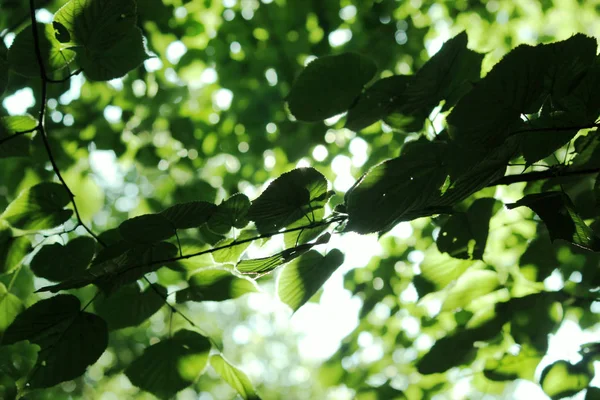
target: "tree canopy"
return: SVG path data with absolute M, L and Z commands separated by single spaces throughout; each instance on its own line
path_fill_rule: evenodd
M 50 399 L 93 398 L 394 399 L 475 398 L 479 395 L 509 396 L 525 385 L 550 398 L 600 398 L 594 367 L 600 353 L 600 340 L 580 342 L 574 357 L 552 355 L 551 339 L 566 325 L 592 335 L 599 332 L 600 244 L 600 66 L 596 7 L 586 2 L 369 1 L 215 0 L 0 0 L 0 399 Z M 359 303 L 358 322 L 324 362 L 309 362 L 299 351 L 288 320 L 305 306 L 319 302 L 326 281 L 342 274 L 344 289 Z M 276 304 L 286 306 L 285 323 L 272 311 Z M 357 266 L 349 257 L 365 252 L 369 260 Z

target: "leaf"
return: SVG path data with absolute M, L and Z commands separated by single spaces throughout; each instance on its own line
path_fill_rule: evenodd
M 260 400 L 260 398 L 255 391 L 252 384 L 244 372 L 232 365 L 220 354 L 216 354 L 210 357 L 210 364 L 221 377 L 245 400 Z
M 175 235 L 175 230 L 171 221 L 161 214 L 146 214 L 129 219 L 120 224 L 119 231 L 124 240 L 134 243 L 147 244 L 159 242 Z
M 143 354 L 129 365 L 125 372 L 132 384 L 163 399 L 167 399 L 173 396 L 179 391 L 192 384 L 203 371 L 208 361 L 211 345 L 209 340 L 196 332 L 185 330 L 180 330 L 172 337 L 161 341 L 145 349 Z
M 597 208 L 600 208 L 600 175 L 599 173 L 596 177 L 594 184 L 594 190 L 595 204 Z
M 244 252 L 248 248 L 252 242 L 250 239 L 257 236 L 257 233 L 253 231 L 243 231 L 237 239 L 223 239 L 215 244 L 214 248 L 225 247 L 225 248 L 212 252 L 212 255 L 215 261 L 219 263 L 237 263 Z M 242 242 L 244 243 L 235 244 L 238 242 Z
M 25 237 L 14 237 L 9 229 L 0 229 L 0 274 L 10 273 L 16 268 L 23 259 L 31 250 L 31 242 Z
M 460 277 L 467 269 L 482 265 L 481 262 L 453 258 L 447 254 L 441 253 L 432 247 L 425 253 L 425 257 L 420 267 L 422 277 L 434 285 L 436 290 L 442 289 L 452 282 Z
M 386 161 L 374 167 L 361 177 L 357 182 L 345 195 L 345 200 L 348 216 L 347 231 L 354 231 L 362 234 L 387 231 L 400 222 L 410 220 L 435 213 L 435 209 L 430 206 L 436 203 L 442 194 L 442 188 L 447 176 L 442 158 L 445 147 L 442 143 L 427 142 L 418 148 L 404 154 L 397 158 Z
M 205 268 L 192 275 L 189 281 L 189 287 L 185 289 L 178 291 L 176 295 L 176 302 L 181 303 L 187 301 L 194 301 L 198 302 L 205 301 L 223 301 L 240 297 L 245 294 L 258 291 L 256 284 L 247 278 L 236 276 L 232 272 L 225 269 L 217 268 Z
M 0 338 L 2 334 L 7 328 L 14 320 L 25 308 L 22 302 L 18 297 L 13 294 L 9 292 L 4 284 L 0 283 Z
M 457 213 L 450 216 L 441 229 L 436 242 L 439 251 L 447 253 L 455 258 L 468 259 L 482 259 L 487 241 L 490 218 L 497 212 L 500 207 L 500 203 L 496 200 L 492 198 L 482 198 L 476 200 L 470 207 L 467 213 Z
M 8 85 L 9 67 L 7 56 L 7 49 L 4 41 L 0 41 L 0 95 L 2 95 L 6 89 Z
M 265 274 L 271 272 L 280 266 L 285 264 L 305 253 L 313 247 L 316 243 L 307 243 L 309 244 L 300 245 L 296 247 L 288 249 L 274 255 L 268 257 L 253 259 L 248 259 L 240 261 L 236 266 L 236 270 L 244 274 Z
M 375 75 L 377 68 L 371 59 L 355 53 L 345 53 L 337 55 L 332 55 L 321 57 L 309 63 L 295 81 L 287 98 L 290 110 L 296 119 L 303 121 L 319 121 L 336 115 L 348 110 L 362 90 L 364 85 Z
M 211 203 L 202 201 L 194 201 L 185 203 L 177 204 L 162 211 L 160 214 L 171 222 L 176 229 L 186 229 L 198 227 L 207 222 L 210 217 L 216 210 L 217 206 Z
M 328 228 L 328 224 L 323 224 L 312 228 L 296 229 L 309 225 L 305 219 L 300 219 L 287 226 L 286 232 L 284 235 L 284 242 L 285 248 L 291 248 L 311 241 L 316 238 Z M 325 212 L 323 208 L 320 208 L 311 213 L 310 217 L 315 223 L 323 220 Z
M 86 75 L 91 80 L 108 80 L 120 77 L 136 67 L 147 58 L 141 31 L 136 25 L 136 6 L 134 0 L 72 0 L 67 3 L 55 14 L 53 24 L 57 32 L 57 39 L 76 48 L 78 60 Z
M 485 295 L 494 291 L 500 284 L 497 272 L 486 270 L 476 270 L 470 269 L 460 276 L 454 285 L 449 290 L 441 308 L 442 311 L 451 311 L 459 308 L 463 308 L 468 305 L 473 301 Z
M 93 263 L 91 267 L 78 276 L 66 280 L 59 284 L 43 287 L 37 291 L 42 292 L 47 291 L 58 292 L 56 291 L 80 288 L 92 284 L 99 286 L 104 292 L 109 293 L 128 283 L 133 282 L 141 278 L 146 274 L 157 270 L 174 257 L 177 253 L 177 248 L 172 244 L 165 242 L 160 242 L 155 244 L 134 247 L 122 254 L 114 258 L 97 263 Z
M 39 67 L 34 40 L 34 34 L 31 24 L 17 34 L 13 43 L 8 51 L 8 61 L 12 70 L 16 73 L 29 77 L 40 77 L 41 72 Z M 55 39 L 54 29 L 51 24 L 37 23 L 37 32 L 39 40 L 39 47 L 44 66 L 45 73 L 49 75 L 66 67 L 72 62 L 76 53 Z
M 106 323 L 100 317 L 80 310 L 81 303 L 74 295 L 58 295 L 38 302 L 17 316 L 5 332 L 2 345 L 12 344 L 23 340 L 27 340 L 40 346 L 37 362 L 29 377 L 28 382 L 31 388 L 43 388 L 53 386 L 61 382 L 73 379 L 83 374 L 89 365 L 93 364 L 101 355 L 107 347 L 108 341 L 108 334 Z
M 526 346 L 522 346 L 517 355 L 506 353 L 501 359 L 489 358 L 486 361 L 484 373 L 485 377 L 494 381 L 513 381 L 517 379 L 525 379 L 534 382 L 535 370 L 543 357 L 535 350 L 530 349 Z
M 138 326 L 155 314 L 166 303 L 167 289 L 160 285 L 156 284 L 147 288 L 142 292 L 139 285 L 136 282 L 122 287 L 114 293 L 110 295 L 103 294 L 98 299 L 94 301 L 94 310 L 106 321 L 109 331 L 116 330 L 132 326 Z
M 584 389 L 588 386 L 594 375 L 585 362 L 581 362 L 576 364 L 572 364 L 564 360 L 559 360 L 548 366 L 543 371 L 540 380 L 540 384 L 545 393 L 552 399 L 559 399 L 573 395 Z
M 248 212 L 248 218 L 255 223 L 260 233 L 268 233 L 275 232 L 287 226 L 306 215 L 311 216 L 311 211 L 324 207 L 328 199 L 327 181 L 323 175 L 313 168 L 298 168 L 283 174 L 271 183 L 257 199 L 253 201 Z
M 96 243 L 94 239 L 87 237 L 78 237 L 68 242 L 66 246 L 56 243 L 42 247 L 32 260 L 30 266 L 35 275 L 53 281 L 62 281 L 78 274 L 85 270 L 90 263 L 95 253 Z
M 217 207 L 215 211 L 210 217 L 208 221 L 208 228 L 212 231 L 218 234 L 227 234 L 233 226 L 238 229 L 243 229 L 249 222 L 247 215 L 250 207 L 250 201 L 246 195 L 239 193 L 232 196 Z
M 585 249 L 592 251 L 600 251 L 600 238 L 585 223 L 582 218 L 578 215 L 570 198 L 564 192 L 544 192 L 546 193 L 533 194 L 527 195 L 515 203 L 507 204 L 507 208 L 512 209 L 522 206 L 526 206 L 532 209 L 542 220 L 546 225 L 552 241 L 560 239 L 567 241 Z
M 37 120 L 27 114 L 20 116 L 12 116 L 0 118 L 0 140 L 20 132 L 30 131 L 37 126 Z M 6 142 L 0 145 L 0 158 L 17 157 L 28 157 L 30 154 L 30 139 L 23 135 L 19 135 L 12 138 Z
M 312 250 L 298 258 L 284 268 L 279 276 L 278 283 L 278 294 L 281 300 L 292 308 L 295 312 L 310 299 L 342 264 L 344 260 L 344 255 L 340 250 L 335 249 L 323 256 L 319 252 Z
M 12 201 L 0 217 L 16 228 L 23 230 L 40 230 L 54 228 L 66 222 L 71 216 L 73 212 L 63 208 L 71 201 L 68 193 L 63 186 L 57 183 L 47 182 L 43 182 L 22 191 L 16 199 Z

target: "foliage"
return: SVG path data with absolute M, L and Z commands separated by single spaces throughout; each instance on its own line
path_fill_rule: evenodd
M 29 5 L 0 0 L 0 92 L 6 100 L 0 110 L 0 390 L 1 398 L 38 398 L 89 397 L 113 389 L 122 396 L 172 398 L 182 391 L 246 398 L 316 398 L 344 387 L 355 399 L 426 398 L 455 391 L 458 371 L 470 371 L 472 392 L 502 393 L 513 380 L 532 380 L 553 400 L 585 391 L 593 397 L 594 362 L 600 353 L 598 342 L 582 345 L 580 360 L 542 361 L 549 352 L 549 336 L 568 320 L 591 332 L 597 326 L 600 193 L 600 66 L 596 38 L 580 33 L 518 45 L 507 35 L 503 58 L 474 50 L 469 33 L 459 29 L 429 58 L 422 50 L 434 14 L 455 12 L 428 1 L 425 15 L 411 2 L 286 2 L 151 1 L 136 5 L 134 0 L 29 1 Z M 272 292 L 294 312 L 317 298 L 324 283 L 340 272 L 348 257 L 334 245 L 353 235 L 377 234 L 384 250 L 359 269 L 345 270 L 344 285 L 362 303 L 357 327 L 311 379 L 311 390 L 291 389 L 282 382 L 261 381 L 226 344 L 228 332 L 200 316 L 217 302 L 237 305 L 257 292 Z M 480 9 L 470 2 L 460 2 L 460 16 L 481 15 L 494 22 L 502 12 L 520 14 L 516 2 Z M 36 98 L 29 111 L 10 113 L 11 103 L 25 89 Z M 134 387 L 111 388 L 115 379 L 127 379 Z M 354 38 L 341 46 L 333 39 L 348 32 Z M 360 171 L 360 177 L 350 184 L 347 178 Z M 411 230 L 403 238 L 398 228 Z

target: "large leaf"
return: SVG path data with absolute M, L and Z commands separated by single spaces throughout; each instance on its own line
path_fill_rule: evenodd
M 23 236 L 14 237 L 9 229 L 3 228 L 5 229 L 0 228 L 0 274 L 9 273 L 15 268 L 16 268 L 23 259 L 31 250 L 31 243 L 29 239 Z
M 246 274 L 263 274 L 271 272 L 280 266 L 285 264 L 291 261 L 305 253 L 313 247 L 316 243 L 308 243 L 294 247 L 268 257 L 253 259 L 248 259 L 240 261 L 236 266 L 236 269 L 240 272 Z
M 203 336 L 195 332 L 187 330 L 180 330 L 172 337 L 146 348 L 143 354 L 138 358 L 126 369 L 125 373 L 134 385 L 163 399 L 167 399 L 173 396 L 179 391 L 192 384 L 204 370 L 208 361 L 211 345 L 209 340 Z
M 365 84 L 371 80 L 377 71 L 377 67 L 370 58 L 354 53 L 345 53 L 338 55 L 334 55 L 321 57 L 309 63 L 296 80 L 287 99 L 291 113 L 299 120 L 306 121 L 320 121 L 348 110 L 362 90 Z
M 147 58 L 141 31 L 136 25 L 136 5 L 134 0 L 71 0 L 55 13 L 53 25 L 57 32 L 56 36 L 58 40 L 77 49 L 78 60 L 87 77 L 92 80 L 108 80 L 120 77 L 136 67 Z
M 176 295 L 176 300 L 178 303 L 188 301 L 222 301 L 239 297 L 245 294 L 258 291 L 256 284 L 249 279 L 235 275 L 231 272 L 225 269 L 217 268 L 207 268 L 199 271 L 190 277 L 188 288 L 178 291 Z
M 295 311 L 307 302 L 322 286 L 336 270 L 340 267 L 344 260 L 344 254 L 336 248 L 323 257 L 319 252 L 312 250 L 298 258 L 284 268 L 279 276 L 278 283 L 278 293 L 281 300 L 288 305 Z
M 559 360 L 548 366 L 543 371 L 540 379 L 540 383 L 545 393 L 553 400 L 571 396 L 586 388 L 594 376 L 594 372 L 589 367 L 586 362 L 581 362 L 576 364 L 572 364 L 564 360 Z
M 397 223 L 432 214 L 438 210 L 431 206 L 437 203 L 442 194 L 442 187 L 447 177 L 443 156 L 446 146 L 440 143 L 426 142 L 397 158 L 386 161 L 374 167 L 359 179 L 357 183 L 346 193 L 345 199 L 348 216 L 347 230 L 362 233 L 379 232 L 389 230 Z
M 4 284 L 0 283 L 0 338 L 2 334 L 6 329 L 14 320 L 17 316 L 20 313 L 24 310 L 24 306 L 22 302 L 18 297 L 13 294 L 9 292 Z
M 30 266 L 35 275 L 53 281 L 61 281 L 77 275 L 84 271 L 88 266 L 94 256 L 96 243 L 94 239 L 87 237 L 78 237 L 68 242 L 66 246 L 56 243 L 42 247 L 32 260 Z
M 309 224 L 311 212 L 324 206 L 328 198 L 327 181 L 323 175 L 313 168 L 299 168 L 283 174 L 270 184 L 258 198 L 253 201 L 248 213 L 248 218 L 255 223 L 259 232 L 264 233 L 275 232 L 307 215 L 307 224 Z
M 139 285 L 136 282 L 122 287 L 114 293 L 109 295 L 101 295 L 94 303 L 94 309 L 106 322 L 109 330 L 115 330 L 133 326 L 137 326 L 141 324 L 157 312 L 166 303 L 167 289 L 160 285 L 153 284 L 153 287 L 148 287 L 142 292 Z
M 249 222 L 247 215 L 250 207 L 250 201 L 246 195 L 239 193 L 234 195 L 219 205 L 210 217 L 208 221 L 208 228 L 212 231 L 218 234 L 226 234 L 234 227 L 238 229 L 243 229 Z
M 210 364 L 215 370 L 232 388 L 236 390 L 241 397 L 245 400 L 260 400 L 260 397 L 256 393 L 252 384 L 244 372 L 232 365 L 220 354 L 217 354 L 210 357 Z
M 18 316 L 5 332 L 2 343 L 3 345 L 15 343 L 22 340 L 27 340 L 40 346 L 37 363 L 27 379 L 31 388 L 40 388 L 53 386 L 61 382 L 73 379 L 83 374 L 88 366 L 94 363 L 106 349 L 108 342 L 108 334 L 106 323 L 100 317 L 80 310 L 81 303 L 74 295 L 59 295 L 49 299 L 40 301 L 29 308 Z
M 570 198 L 563 192 L 544 192 L 546 193 L 531 194 L 524 197 L 515 203 L 506 205 L 510 209 L 523 206 L 531 208 L 544 222 L 548 229 L 550 236 L 553 241 L 560 239 L 567 241 L 588 250 L 595 251 L 600 251 L 600 239 L 594 231 L 586 225 L 582 218 L 578 215 Z
M 53 228 L 60 225 L 68 220 L 72 214 L 72 210 L 63 209 L 70 201 L 69 193 L 59 183 L 43 182 L 22 191 L 16 199 L 12 201 L 0 217 L 16 228 L 24 230 L 37 230 Z
M 171 222 L 176 229 L 186 229 L 198 227 L 207 222 L 210 217 L 216 210 L 216 205 L 202 201 L 194 201 L 192 202 L 177 204 L 162 211 L 160 214 Z
M 171 221 L 162 214 L 146 214 L 129 219 L 120 224 L 119 231 L 123 239 L 133 243 L 148 244 L 162 241 L 175 235 L 175 229 Z
M 41 74 L 35 46 L 32 26 L 31 25 L 19 32 L 8 52 L 8 61 L 13 71 L 19 74 L 30 77 L 40 77 Z M 39 47 L 46 74 L 51 74 L 64 68 L 75 58 L 75 52 L 69 49 L 55 38 L 54 30 L 51 24 L 36 23 L 37 30 L 39 41 Z
M 26 114 L 21 116 L 12 116 L 0 118 L 0 140 L 21 132 L 28 132 L 36 128 L 38 121 L 30 115 Z M 5 143 L 0 144 L 0 158 L 17 157 L 27 157 L 30 153 L 30 139 L 23 135 L 18 135 L 20 136 L 13 137 Z

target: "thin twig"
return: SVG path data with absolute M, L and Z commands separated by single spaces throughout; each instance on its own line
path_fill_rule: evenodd
M 4 143 L 21 136 L 35 131 L 38 130 L 38 126 L 34 127 L 34 128 L 23 131 L 16 132 L 8 136 L 1 139 L 0 140 L 0 145 L 4 144 Z
M 487 185 L 489 187 L 500 185 L 508 185 L 521 182 L 531 182 L 546 179 L 559 177 L 576 176 L 592 174 L 600 172 L 600 168 L 590 168 L 588 169 L 567 169 L 558 171 L 551 169 L 544 171 L 536 171 L 522 174 L 508 175 L 494 181 Z

